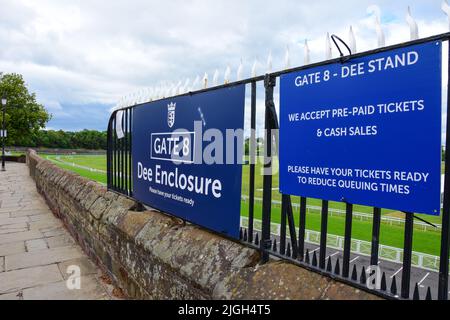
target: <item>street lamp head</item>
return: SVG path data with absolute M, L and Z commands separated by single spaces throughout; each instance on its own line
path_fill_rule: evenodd
M 2 105 L 6 105 L 7 101 L 7 100 L 6 96 L 3 96 L 1 100 Z

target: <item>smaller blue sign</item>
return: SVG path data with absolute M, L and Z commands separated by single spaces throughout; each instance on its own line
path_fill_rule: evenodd
M 441 194 L 441 112 L 442 108 L 441 93 L 441 41 L 424 43 L 353 59 L 344 63 L 335 63 L 288 74 L 281 77 L 280 106 L 280 192 L 288 194 L 411 212 L 439 215 Z
M 238 153 L 239 145 L 243 146 L 243 141 L 238 139 L 227 139 L 227 133 L 242 130 L 244 121 L 245 85 L 240 85 L 186 96 L 182 96 L 156 101 L 133 108 L 132 139 L 133 181 L 133 194 L 134 198 L 152 207 L 237 239 L 239 237 L 242 170 L 242 158 Z M 225 151 L 234 151 L 233 161 L 229 161 L 229 154 L 225 155 Z

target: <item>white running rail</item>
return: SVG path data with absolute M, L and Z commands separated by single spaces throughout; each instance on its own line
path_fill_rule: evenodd
M 413 251 L 412 254 L 412 265 L 419 268 L 431 271 L 439 271 L 440 257 Z M 379 245 L 379 257 L 381 259 L 397 263 L 403 263 L 403 249 L 383 245 Z M 371 256 L 371 243 L 366 241 L 355 239 L 351 239 L 351 252 L 360 255 L 367 256 Z M 331 234 L 327 234 L 327 247 L 343 251 L 344 245 L 344 237 Z M 309 230 L 305 230 L 305 242 L 312 244 L 320 244 L 320 232 Z M 280 236 L 280 224 L 271 223 L 271 234 L 275 236 Z M 262 227 L 262 221 L 254 219 L 254 231 L 261 231 Z M 248 226 L 248 217 L 241 217 L 241 226 L 247 228 Z M 290 238 L 288 234 L 286 238 Z M 288 225 L 286 230 L 289 230 Z
M 404 225 L 404 219 L 400 218 L 392 217 L 383 215 L 381 218 L 381 221 L 392 226 L 393 225 Z M 418 227 L 424 231 L 441 229 L 441 224 L 435 224 L 437 228 L 423 222 L 415 220 L 414 223 L 416 227 Z M 366 213 L 357 212 L 353 211 L 353 217 L 361 221 L 372 221 L 374 215 Z M 328 209 L 330 216 L 341 216 L 346 214 L 345 210 L 330 208 Z M 307 214 L 312 213 L 321 213 L 321 206 L 313 206 L 307 205 Z M 281 207 L 281 201 L 276 200 L 272 200 L 272 205 L 276 207 Z M 300 206 L 298 203 L 292 203 L 292 207 L 298 210 Z M 249 197 L 245 195 L 242 195 L 241 198 L 243 201 L 247 202 Z M 262 203 L 262 198 L 255 198 L 255 202 Z

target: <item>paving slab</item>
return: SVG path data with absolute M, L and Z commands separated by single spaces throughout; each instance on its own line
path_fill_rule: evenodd
M 28 217 L 24 217 L 10 218 L 8 213 L 7 216 L 4 217 L 0 216 L 0 226 L 8 225 L 12 224 L 25 223 L 31 222 L 30 221 Z
M 10 214 L 8 213 L 0 213 L 0 219 L 5 219 L 10 218 Z
M 25 245 L 26 249 L 27 252 L 31 252 L 41 250 L 48 249 L 46 241 L 43 239 L 34 239 L 36 240 L 31 240 L 25 241 Z
M 25 245 L 24 241 L 20 241 L 18 242 L 14 242 L 0 245 L 0 256 L 3 256 L 15 254 L 22 253 L 26 251 Z
M 29 227 L 27 223 L 19 223 L 15 224 L 12 224 L 0 225 L 0 234 L 7 234 L 20 232 L 24 232 L 29 230 Z
M 78 279 L 80 282 L 80 289 L 68 289 L 68 282 L 69 282 L 69 286 L 75 282 L 67 281 L 63 281 L 39 286 L 32 288 L 23 290 L 23 299 L 26 300 L 86 300 L 109 299 L 109 297 L 98 282 L 94 276 L 89 276 L 83 277 L 83 276 Z
M 33 268 L 18 270 L 4 272 L 0 273 L 0 294 L 3 294 L 15 292 L 25 288 L 29 288 L 44 284 L 61 281 L 63 280 L 62 276 L 56 264 L 45 266 L 40 266 Z
M 5 256 L 6 271 L 45 265 L 61 262 L 84 256 L 84 255 L 80 248 L 76 247 L 60 247 L 52 249 L 44 250 L 40 250 L 36 252 L 29 252 L 18 254 L 13 255 Z
M 47 246 L 52 249 L 53 248 L 62 247 L 71 246 L 75 245 L 75 242 L 71 236 L 66 234 L 65 234 L 57 236 L 46 238 Z
M 21 232 L 9 234 L 1 234 L 0 237 L 0 245 L 14 242 L 23 241 L 42 238 L 42 234 L 40 231 L 36 230 L 33 230 L 29 231 Z
M 42 232 L 46 238 L 51 237 L 53 237 L 68 234 L 68 231 L 64 229 L 64 227 L 57 226 L 57 227 L 52 228 Z
M 14 292 L 6 294 L 0 294 L 0 300 L 22 300 L 22 291 L 17 291 L 15 292 Z
M 51 215 L 51 211 L 49 209 L 47 210 L 41 210 L 43 209 L 38 210 L 29 208 L 23 209 L 25 208 L 21 208 L 21 210 L 13 211 L 10 212 L 10 216 L 13 218 L 18 217 L 22 217 L 38 215 L 46 214 L 47 215 Z
M 30 222 L 29 224 L 30 230 L 38 230 L 45 231 L 41 229 L 45 229 L 46 232 L 50 229 L 54 229 L 56 227 L 62 227 L 63 225 L 61 221 L 59 219 L 55 218 L 48 218 L 34 222 Z

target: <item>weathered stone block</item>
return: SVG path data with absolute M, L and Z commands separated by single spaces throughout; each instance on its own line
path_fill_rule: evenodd
M 258 265 L 260 253 L 237 242 L 226 239 L 202 229 L 155 211 L 133 212 L 138 204 L 131 199 L 106 190 L 103 186 L 58 168 L 47 161 L 30 152 L 29 157 L 30 173 L 34 176 L 38 190 L 45 196 L 53 211 L 57 212 L 75 238 L 89 255 L 95 258 L 101 266 L 131 298 L 146 299 L 373 299 L 374 296 L 288 263 L 278 262 L 271 262 L 265 265 Z M 65 265 L 77 257 L 61 254 Z M 16 265 L 25 265 L 34 262 L 21 258 L 16 260 Z M 21 241 L 33 239 L 33 233 L 20 236 Z M 52 260 L 47 263 L 60 263 Z M 54 237 L 58 235 L 46 235 Z

